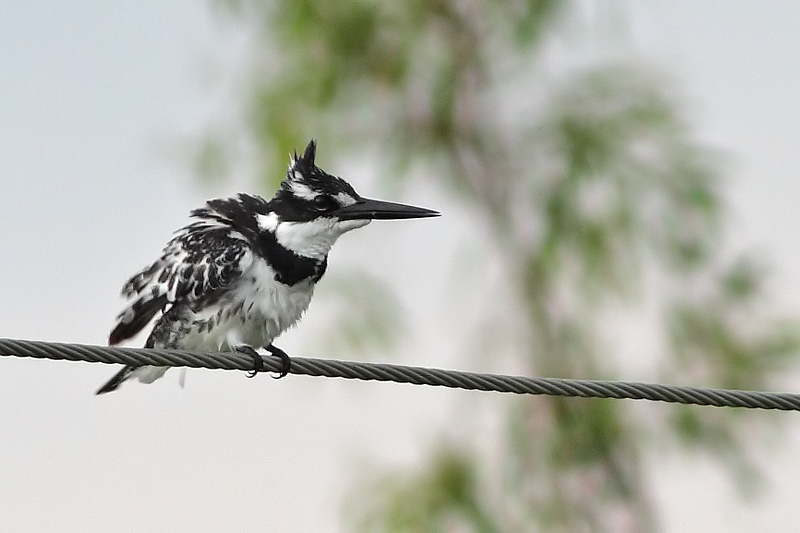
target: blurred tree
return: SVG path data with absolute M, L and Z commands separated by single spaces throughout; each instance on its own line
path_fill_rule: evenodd
M 568 69 L 570 45 L 594 23 L 586 7 L 561 0 L 371 0 L 298 2 L 293 0 L 227 0 L 222 11 L 250 29 L 252 69 L 247 80 L 246 137 L 251 140 L 257 169 L 270 189 L 284 173 L 284 155 L 314 136 L 341 142 L 339 148 L 379 147 L 391 162 L 395 177 L 406 175 L 411 166 L 423 166 L 491 229 L 491 241 L 479 244 L 502 261 L 508 297 L 500 312 L 520 338 L 508 349 L 521 369 L 533 375 L 607 379 L 617 375 L 609 351 L 618 345 L 609 330 L 626 308 L 652 319 L 639 321 L 663 346 L 656 373 L 663 380 L 723 387 L 762 388 L 787 364 L 798 343 L 794 328 L 762 313 L 761 274 L 748 259 L 727 257 L 722 248 L 722 213 L 713 157 L 692 141 L 661 79 L 637 67 L 599 64 Z M 491 461 L 465 443 L 437 450 L 421 473 L 388 476 L 360 493 L 367 503 L 355 519 L 363 531 L 550 531 L 654 531 L 659 528 L 641 471 L 644 457 L 666 447 L 683 444 L 724 459 L 739 473 L 747 473 L 743 411 L 670 407 L 634 410 L 627 402 L 535 397 L 518 399 L 507 416 L 507 434 L 499 460 Z M 207 171 L 225 171 L 231 149 L 222 136 L 212 136 L 203 144 L 199 159 Z

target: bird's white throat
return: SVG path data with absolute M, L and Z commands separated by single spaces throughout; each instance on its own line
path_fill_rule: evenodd
M 334 217 L 323 217 L 307 222 L 296 222 L 280 221 L 276 213 L 269 213 L 264 215 L 257 215 L 257 223 L 261 231 L 269 231 L 274 233 L 279 244 L 297 254 L 301 256 L 321 260 L 325 258 L 333 245 L 340 236 L 349 231 L 366 226 L 371 220 L 339 220 Z

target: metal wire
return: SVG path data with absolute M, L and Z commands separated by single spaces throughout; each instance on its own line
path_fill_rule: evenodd
M 688 387 L 632 382 L 529 377 L 487 374 L 397 365 L 292 357 L 290 373 L 314 376 L 414 384 L 474 390 L 522 394 L 623 399 L 642 399 L 654 401 L 724 407 L 741 407 L 755 409 L 800 410 L 800 398 L 798 394 Z M 233 352 L 206 353 L 193 351 L 114 347 L 7 339 L 0 339 L 0 356 L 27 357 L 114 364 L 169 366 L 247 371 L 253 369 L 253 360 L 249 355 Z M 265 356 L 263 369 L 275 372 L 281 371 L 281 363 L 277 358 Z

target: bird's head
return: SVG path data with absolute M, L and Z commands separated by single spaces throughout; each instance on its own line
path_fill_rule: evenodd
M 337 238 L 348 231 L 365 226 L 373 219 L 402 219 L 432 217 L 440 214 L 435 211 L 403 204 L 363 198 L 343 179 L 329 174 L 315 164 L 316 142 L 312 139 L 300 157 L 295 153 L 291 159 L 287 175 L 270 204 L 272 210 L 267 214 L 259 215 L 258 224 L 262 230 L 274 232 L 279 242 L 285 247 L 302 256 L 324 258 Z

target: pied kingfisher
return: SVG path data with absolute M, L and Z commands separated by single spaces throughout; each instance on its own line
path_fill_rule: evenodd
M 177 348 L 201 351 L 236 350 L 253 356 L 256 370 L 261 369 L 262 359 L 254 349 L 263 348 L 282 359 L 284 376 L 290 363 L 288 356 L 272 344 L 275 338 L 298 321 L 309 305 L 315 286 L 327 268 L 327 256 L 334 242 L 345 232 L 365 226 L 373 219 L 400 219 L 438 216 L 436 211 L 400 204 L 363 198 L 346 181 L 327 173 L 315 165 L 316 142 L 311 140 L 301 157 L 293 156 L 285 179 L 272 199 L 268 201 L 256 195 L 240 194 L 231 198 L 210 200 L 201 208 L 192 211 L 192 222 L 178 231 L 165 247 L 160 258 L 130 278 L 123 287 L 122 295 L 133 301 L 119 315 L 109 338 L 109 345 L 115 345 L 137 334 L 161 311 L 145 345 L 149 348 Z M 168 367 L 126 366 L 98 390 L 97 395 L 112 391 L 130 377 L 149 384 L 164 375 Z

